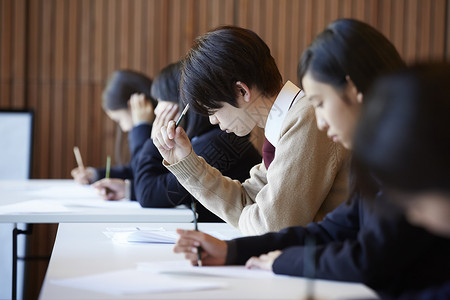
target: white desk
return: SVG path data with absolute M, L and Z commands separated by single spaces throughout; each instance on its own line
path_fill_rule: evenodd
M 257 278 L 259 279 L 203 276 L 174 275 L 174 284 L 181 280 L 204 280 L 225 282 L 227 286 L 223 288 L 199 291 L 162 293 L 118 296 L 67 287 L 56 284 L 51 280 L 76 277 L 135 268 L 137 263 L 145 261 L 184 260 L 183 255 L 172 253 L 173 245 L 161 244 L 116 244 L 102 233 L 109 227 L 149 226 L 149 224 L 60 224 L 52 255 L 40 296 L 40 300 L 99 299 L 302 299 L 305 293 L 305 279 L 285 276 L 271 278 Z M 354 284 L 315 280 L 315 289 L 320 299 L 377 299 L 373 291 L 361 284 Z M 199 223 L 199 230 L 206 231 L 216 231 L 231 238 L 240 235 L 237 231 L 225 223 Z M 166 224 L 151 224 L 157 227 L 162 227 L 167 230 L 173 230 L 177 228 L 185 228 L 192 229 L 193 224 Z
M 15 299 L 16 285 L 15 281 L 17 261 L 19 251 L 23 256 L 23 243 L 19 243 L 19 249 L 15 246 L 17 242 L 17 234 L 27 234 L 31 231 L 21 231 L 17 229 L 17 223 L 24 223 L 29 224 L 38 223 L 93 222 L 116 222 L 120 223 L 133 222 L 171 222 L 188 223 L 193 221 L 193 215 L 191 210 L 183 208 L 169 208 L 165 209 L 143 208 L 135 201 L 103 201 L 96 193 L 94 189 L 76 184 L 73 180 L 0 180 L 0 223 L 4 223 L 3 228 L 14 231 L 12 243 L 4 242 L 4 248 L 13 248 L 12 261 L 13 266 L 12 275 L 12 298 Z M 2 266 L 2 272 L 11 267 Z M 9 253 L 9 249 L 5 249 L 4 253 Z M 6 266 L 11 263 L 6 261 Z M 6 223 L 12 223 L 12 226 Z M 12 236 L 6 233 L 4 235 Z
M 0 223 L 50 223 L 73 222 L 116 222 L 120 223 L 133 222 L 193 222 L 193 214 L 189 209 L 177 208 L 158 209 L 154 208 L 143 208 L 135 201 L 104 201 L 97 196 L 94 190 L 78 185 L 72 180 L 27 180 L 25 181 L 0 181 Z M 41 205 L 38 211 L 27 210 L 17 211 L 9 205 L 20 205 L 20 203 L 32 204 L 35 203 Z M 60 190 L 66 190 L 68 195 L 62 195 Z M 51 209 L 51 203 L 59 207 Z M 45 205 L 50 205 L 46 211 Z

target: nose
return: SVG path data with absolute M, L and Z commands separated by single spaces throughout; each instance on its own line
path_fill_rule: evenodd
M 213 125 L 215 125 L 219 123 L 219 122 L 216 116 L 214 115 L 210 115 L 209 118 L 210 123 Z
M 322 131 L 326 130 L 328 127 L 327 123 L 324 120 L 316 111 L 316 120 L 318 129 Z

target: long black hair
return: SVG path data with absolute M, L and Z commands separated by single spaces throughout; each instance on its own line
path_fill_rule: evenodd
M 128 109 L 128 101 L 133 93 L 140 93 L 144 94 L 146 98 L 152 101 L 156 106 L 156 101 L 151 96 L 150 91 L 152 83 L 152 80 L 144 74 L 130 70 L 117 70 L 111 74 L 102 95 L 102 105 L 105 110 L 109 110 Z
M 308 73 L 317 81 L 331 85 L 338 91 L 343 91 L 347 83 L 347 75 L 352 80 L 358 91 L 364 95 L 379 76 L 404 68 L 404 62 L 391 42 L 381 33 L 369 25 L 360 21 L 352 19 L 340 19 L 330 24 L 314 39 L 312 43 L 303 53 L 298 65 L 298 77 L 300 86 L 302 87 L 302 79 Z M 368 170 L 363 166 L 357 164 L 352 158 L 351 162 L 350 185 L 350 198 L 362 194 L 362 191 L 369 191 L 372 195 L 378 190 L 378 183 L 367 179 L 371 177 Z M 367 184 L 367 187 L 362 188 L 362 184 Z M 369 101 L 364 98 L 364 102 Z

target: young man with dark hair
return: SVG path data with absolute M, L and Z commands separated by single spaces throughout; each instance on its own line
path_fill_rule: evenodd
M 266 140 L 263 147 L 263 162 L 251 169 L 249 179 L 242 183 L 227 177 L 206 163 L 204 159 L 196 155 L 182 127 L 175 128 L 175 122 L 169 122 L 168 127 L 163 127 L 154 142 L 164 158 L 164 164 L 187 190 L 207 208 L 245 234 L 259 234 L 295 225 L 305 225 L 313 221 L 318 221 L 347 198 L 347 174 L 346 161 L 347 153 L 342 147 L 328 139 L 326 133 L 319 131 L 315 123 L 314 110 L 298 87 L 288 81 L 284 85 L 279 71 L 269 49 L 262 39 L 252 31 L 237 27 L 226 26 L 215 29 L 198 38 L 184 60 L 180 91 L 182 99 L 198 111 L 209 115 L 211 124 L 218 124 L 222 130 L 244 136 L 250 133 L 255 126 L 265 129 Z

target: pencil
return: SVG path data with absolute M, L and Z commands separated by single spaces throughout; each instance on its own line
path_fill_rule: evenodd
M 106 170 L 105 174 L 105 178 L 109 178 L 110 176 L 110 168 L 111 160 L 110 156 L 107 156 Z
M 194 223 L 195 231 L 198 231 L 197 219 L 196 212 L 196 206 L 195 201 L 192 201 L 191 206 L 194 216 Z M 197 262 L 198 266 L 202 267 L 201 254 L 201 247 L 197 247 Z
M 73 151 L 79 168 L 83 170 L 84 169 L 84 165 L 82 159 L 79 148 L 76 146 L 74 146 Z
M 178 127 L 179 124 L 184 116 L 187 112 L 189 108 L 189 104 L 187 104 L 186 107 L 185 107 L 180 115 L 180 116 L 176 122 L 175 127 L 175 128 Z

